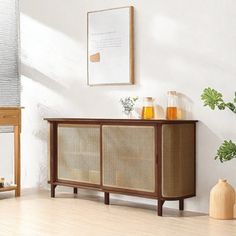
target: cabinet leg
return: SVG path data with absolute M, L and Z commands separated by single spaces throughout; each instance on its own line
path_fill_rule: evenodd
M 55 191 L 56 185 L 51 184 L 51 197 L 54 198 L 55 196 Z
M 158 200 L 158 209 L 157 210 L 158 216 L 162 216 L 163 214 L 163 205 L 165 201 L 163 200 Z
M 104 203 L 107 205 L 111 204 L 110 203 L 109 192 L 104 192 Z
M 77 188 L 73 188 L 73 193 L 75 194 L 79 193 L 78 192 Z
M 179 202 L 179 210 L 183 211 L 184 209 L 184 199 L 180 199 Z

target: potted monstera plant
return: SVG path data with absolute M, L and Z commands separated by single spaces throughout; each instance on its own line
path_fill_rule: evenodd
M 201 96 L 201 98 L 204 102 L 204 106 L 210 107 L 213 111 L 216 107 L 217 108 L 221 110 L 229 109 L 231 111 L 236 114 L 236 91 L 234 95 L 233 101 L 229 102 L 225 102 L 222 94 L 214 89 L 210 88 L 205 88 Z M 230 140 L 224 140 L 224 141 L 218 149 L 216 154 L 215 159 L 219 159 L 222 162 L 228 161 L 234 158 L 236 158 L 236 144 Z
M 211 189 L 210 198 L 210 202 L 209 215 L 214 218 L 219 219 L 233 219 L 234 215 L 235 196 L 235 192 L 232 186 L 228 184 L 225 179 L 220 179 L 216 185 Z M 200 98 L 204 101 L 204 106 L 208 106 L 213 110 L 216 108 L 223 110 L 228 109 L 234 113 L 236 113 L 236 92 L 235 92 L 233 100 L 229 102 L 227 102 L 223 99 L 223 95 L 219 92 L 214 89 L 210 88 L 205 88 Z M 218 149 L 216 154 L 215 159 L 219 159 L 222 162 L 228 161 L 236 157 L 236 144 L 231 140 L 225 140 Z

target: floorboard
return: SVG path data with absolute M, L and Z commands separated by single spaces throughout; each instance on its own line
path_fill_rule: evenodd
M 23 191 L 23 196 L 15 199 L 13 193 L 0 193 L 0 236 L 19 236 L 46 236 L 50 235 L 61 236 L 101 236 L 150 236 L 152 235 L 159 236 L 236 236 L 236 220 L 223 221 L 211 219 L 206 215 L 186 211 L 181 213 L 177 210 L 164 208 L 164 217 L 157 217 L 155 206 L 127 202 L 119 200 L 112 200 L 110 205 L 103 205 L 103 199 L 97 196 L 83 195 L 78 189 L 78 196 L 71 193 L 63 193 L 57 194 L 57 197 L 53 199 L 49 197 L 49 191 Z

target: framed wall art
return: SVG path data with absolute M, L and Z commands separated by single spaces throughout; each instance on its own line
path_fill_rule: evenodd
M 111 85 L 134 84 L 134 34 L 133 6 L 128 7 L 123 7 L 97 11 L 87 12 L 87 17 L 87 82 L 89 86 L 102 85 Z

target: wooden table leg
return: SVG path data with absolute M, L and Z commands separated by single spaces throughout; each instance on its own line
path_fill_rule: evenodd
M 108 205 L 110 204 L 109 193 L 110 192 L 104 192 L 104 202 L 107 206 Z
M 20 138 L 20 128 L 19 126 L 15 126 L 14 129 L 14 176 L 16 187 L 17 185 L 15 192 L 15 196 L 18 197 L 20 196 L 21 192 L 21 188 L 20 171 Z
M 184 199 L 180 199 L 179 202 L 179 210 L 183 211 L 184 209 Z

